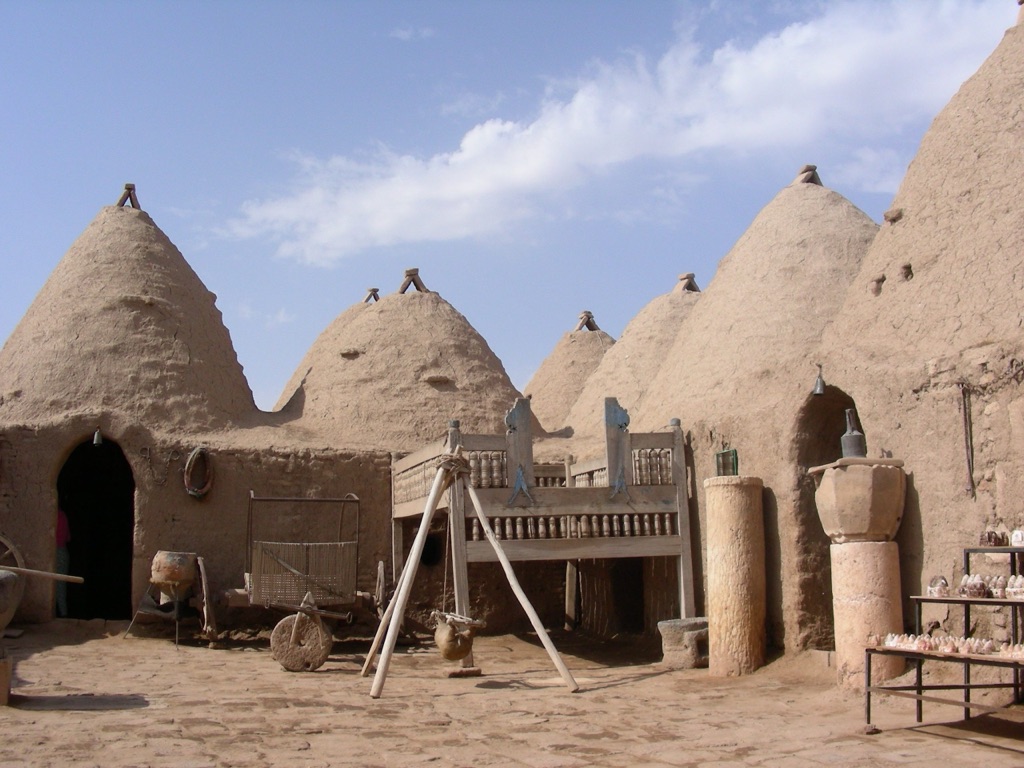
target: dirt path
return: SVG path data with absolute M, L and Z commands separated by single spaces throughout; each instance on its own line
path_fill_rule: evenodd
M 830 672 L 810 656 L 785 658 L 744 679 L 712 679 L 705 670 L 671 671 L 656 663 L 628 664 L 628 658 L 563 637 L 555 639 L 582 690 L 570 695 L 539 643 L 512 636 L 478 638 L 474 653 L 486 676 L 451 680 L 443 675 L 447 665 L 432 648 L 403 649 L 394 659 L 381 699 L 369 698 L 370 680 L 358 674 L 368 642 L 339 642 L 327 663 L 315 673 L 287 673 L 273 661 L 266 642 L 236 643 L 222 650 L 160 637 L 122 637 L 126 624 L 62 621 L 27 628 L 20 638 L 4 642 L 17 663 L 11 706 L 0 710 L 0 766 L 380 766 L 661 766 L 920 766 L 981 764 L 991 768 L 1024 764 L 1024 713 L 1019 706 L 997 717 L 974 718 L 970 729 L 957 722 L 960 709 L 929 706 L 925 719 L 949 724 L 913 728 L 913 703 L 885 698 L 874 705 L 881 734 L 863 735 L 863 697 L 835 689 Z

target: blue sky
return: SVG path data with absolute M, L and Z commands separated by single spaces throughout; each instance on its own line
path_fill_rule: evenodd
M 1014 0 L 743 0 L 611 2 L 604 0 L 306 2 L 19 2 L 0 0 L 0 257 L 4 265 L 0 339 L 7 338 L 60 258 L 103 205 L 115 203 L 126 181 L 136 183 L 140 201 L 215 295 L 259 405 L 269 410 L 308 347 L 337 314 L 363 298 L 367 287 L 396 291 L 407 267 L 419 267 L 425 283 L 459 309 L 488 341 L 520 389 L 584 308 L 614 337 L 649 300 L 670 290 L 681 272 L 695 272 L 701 288 L 760 209 L 808 163 L 815 163 L 824 182 L 880 221 L 930 120 L 995 47 L 1018 13 Z

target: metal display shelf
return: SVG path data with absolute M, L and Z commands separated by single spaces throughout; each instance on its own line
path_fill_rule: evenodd
M 964 719 L 970 719 L 972 709 L 988 713 L 1000 711 L 1005 708 L 971 701 L 971 692 L 982 689 L 1013 689 L 1014 702 L 1021 702 L 1021 673 L 1024 668 L 1024 660 L 995 655 L 973 655 L 932 651 L 920 651 L 887 647 L 870 647 L 865 649 L 865 713 L 866 731 L 871 732 L 876 730 L 872 722 L 871 701 L 872 693 L 916 699 L 916 722 L 923 722 L 923 702 L 959 706 L 963 708 Z M 871 681 L 871 661 L 875 655 L 901 657 L 915 663 L 915 681 L 913 685 L 873 685 Z M 924 684 L 922 670 L 924 661 L 933 661 L 962 664 L 963 670 L 963 684 Z M 971 678 L 971 667 L 977 665 L 1013 669 L 1013 681 L 1004 683 L 972 683 Z M 956 699 L 927 695 L 927 691 L 962 691 L 962 699 Z

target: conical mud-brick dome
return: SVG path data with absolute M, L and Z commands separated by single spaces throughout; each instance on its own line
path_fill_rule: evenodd
M 1020 500 L 1024 492 L 1024 398 L 1024 199 L 1019 192 L 1024 173 L 1024 120 L 1020 114 L 1024 90 L 1024 29 L 1018 20 L 977 72 L 964 83 L 930 126 L 840 312 L 824 340 L 825 379 L 854 395 L 870 457 L 884 452 L 904 460 L 913 471 L 914 493 L 907 493 L 907 520 L 919 520 L 917 551 L 900 553 L 909 559 L 909 579 L 926 579 L 959 563 L 953 555 L 987 528 L 1020 528 L 1024 523 Z
M 822 186 L 814 166 L 807 166 L 760 213 L 722 261 L 712 281 L 684 323 L 669 354 L 641 403 L 638 426 L 653 430 L 663 428 L 671 416 L 686 419 L 721 414 L 751 413 L 755 401 L 761 410 L 773 410 L 783 401 L 802 397 L 809 375 L 813 381 L 812 355 L 877 231 L 877 225 L 843 196 Z
M 665 360 L 681 327 L 702 295 L 691 272 L 681 275 L 675 288 L 670 292 L 654 298 L 627 324 L 616 344 L 607 351 L 597 368 L 587 379 L 582 391 L 570 410 L 567 422 L 573 429 L 573 454 L 579 457 L 598 456 L 604 450 L 605 430 L 603 414 L 605 397 L 614 397 L 629 411 L 637 406 Z
M 546 431 L 557 431 L 566 425 L 569 412 L 588 378 L 599 365 L 606 353 L 616 343 L 613 338 L 598 327 L 591 312 L 585 311 L 580 314 L 579 322 L 574 330 L 563 335 L 550 354 L 546 357 L 525 388 L 524 393 L 531 398 L 532 411 Z
M 1013 341 L 1014 348 L 1022 346 L 1021 318 L 1024 314 L 1024 197 L 1020 194 L 1024 172 L 1024 123 L 1020 108 L 1024 93 L 1024 26 L 1010 28 L 997 48 L 934 120 L 912 162 L 836 324 L 835 347 L 845 351 L 834 364 L 842 364 L 842 358 L 864 365 L 885 366 L 887 377 L 901 376 L 910 389 L 921 387 L 926 367 L 947 371 L 950 383 L 963 373 L 956 368 L 975 363 L 958 359 L 963 352 L 999 341 Z
M 368 448 L 409 451 L 444 436 L 448 419 L 459 419 L 463 433 L 504 434 L 504 415 L 520 395 L 512 384 L 499 359 L 467 320 L 437 293 L 427 291 L 415 270 L 408 270 L 406 280 L 399 292 L 357 305 L 339 315 L 310 348 L 282 396 L 283 410 L 298 417 L 295 423 L 337 447 Z
M 715 454 L 725 448 L 738 450 L 740 473 L 761 478 L 770 491 L 775 514 L 766 518 L 766 539 L 780 541 L 778 550 L 768 552 L 767 569 L 780 575 L 768 583 L 768 623 L 773 643 L 790 648 L 812 647 L 830 641 L 832 605 L 821 586 L 822 574 L 828 571 L 828 545 L 813 505 L 813 484 L 801 484 L 797 468 L 808 439 L 801 416 L 811 396 L 822 335 L 847 292 L 879 227 L 870 218 L 839 194 L 822 186 L 815 168 L 807 165 L 759 214 L 721 262 L 715 276 L 683 324 L 669 353 L 630 424 L 637 431 L 662 431 L 673 417 L 690 433 L 699 508 L 706 510 L 701 479 L 716 475 Z
M 213 295 L 202 283 L 178 250 L 145 212 L 134 207 L 105 206 L 61 260 L 0 352 L 0 422 L 34 424 L 62 421 L 75 414 L 116 413 L 152 428 L 200 428 L 225 425 L 256 413 L 254 402 Z

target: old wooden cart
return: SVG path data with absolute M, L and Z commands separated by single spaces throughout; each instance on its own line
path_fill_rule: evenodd
M 271 636 L 271 647 L 274 658 L 286 669 L 292 671 L 311 671 L 320 667 L 330 655 L 334 634 L 324 625 L 323 618 L 337 619 L 351 623 L 353 607 L 370 596 L 357 592 L 356 583 L 358 556 L 359 499 L 353 494 L 338 498 L 262 497 L 250 491 L 248 511 L 245 586 L 243 590 L 230 590 L 227 604 L 257 606 L 295 611 L 275 626 Z

